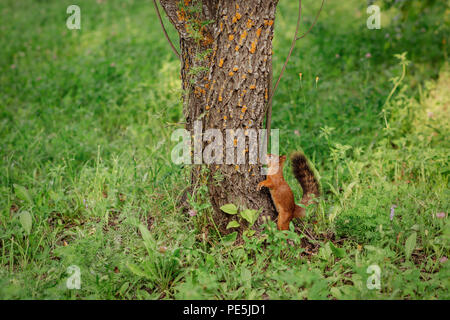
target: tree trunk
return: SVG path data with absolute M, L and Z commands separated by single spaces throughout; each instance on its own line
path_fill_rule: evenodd
M 277 0 L 159 0 L 162 6 L 180 35 L 181 61 L 181 77 L 184 94 L 184 115 L 186 119 L 186 129 L 193 133 L 194 121 L 202 121 L 203 131 L 212 128 L 221 130 L 225 139 L 227 129 L 261 129 L 263 125 L 265 110 L 270 92 L 272 60 L 272 41 Z M 269 194 L 266 190 L 260 192 L 256 191 L 257 184 L 265 178 L 261 174 L 261 164 L 248 164 L 248 149 L 245 164 L 217 164 L 208 165 L 208 186 L 211 202 L 215 212 L 214 219 L 221 232 L 225 231 L 226 224 L 233 218 L 223 213 L 219 208 L 225 204 L 232 203 L 246 209 L 263 209 L 262 214 L 255 224 L 256 228 L 263 222 L 263 215 L 273 219 L 277 216 Z M 192 169 L 192 185 L 196 185 L 200 178 L 200 165 L 194 165 Z M 219 175 L 223 178 L 220 182 L 215 179 Z

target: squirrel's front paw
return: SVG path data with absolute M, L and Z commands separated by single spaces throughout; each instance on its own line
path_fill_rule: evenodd
M 260 191 L 263 186 L 262 182 L 260 182 L 257 186 L 256 190 L 259 191 Z

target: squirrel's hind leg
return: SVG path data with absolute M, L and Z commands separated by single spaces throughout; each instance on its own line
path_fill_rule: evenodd
M 284 210 L 280 210 L 277 223 L 278 230 L 289 230 L 289 224 L 292 219 L 292 214 L 289 213 Z
M 296 218 L 304 218 L 306 215 L 305 210 L 306 212 L 305 208 L 301 207 L 297 205 L 295 205 L 294 216 Z

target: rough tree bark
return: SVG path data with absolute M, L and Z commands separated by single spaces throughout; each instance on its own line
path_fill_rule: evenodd
M 277 0 L 159 0 L 171 22 L 179 33 L 180 43 L 181 77 L 184 96 L 184 114 L 186 121 L 186 129 L 192 132 L 195 120 L 202 120 L 203 130 L 211 128 L 220 129 L 225 137 L 225 129 L 262 129 L 265 109 L 270 93 L 272 70 L 272 43 Z M 232 165 L 209 165 L 208 186 L 211 202 L 215 211 L 214 220 L 221 231 L 225 231 L 225 227 L 231 218 L 219 209 L 224 204 L 231 203 L 250 209 L 264 209 L 255 227 L 261 224 L 265 215 L 274 220 L 276 212 L 267 191 L 257 193 L 256 185 L 265 178 L 261 174 L 261 164 L 251 165 L 246 160 L 246 164 Z M 196 184 L 200 178 L 200 167 L 195 165 L 192 169 L 192 185 Z M 214 177 L 219 171 L 223 181 L 215 184 Z

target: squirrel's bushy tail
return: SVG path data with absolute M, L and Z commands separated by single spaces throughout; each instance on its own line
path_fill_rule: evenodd
M 301 203 L 307 206 L 312 198 L 316 198 L 320 196 L 319 185 L 318 181 L 305 155 L 301 152 L 294 152 L 291 157 L 291 161 L 292 165 L 293 173 L 295 177 L 299 182 L 303 190 L 303 195 Z M 297 205 L 294 213 L 295 217 L 305 217 L 305 209 Z

